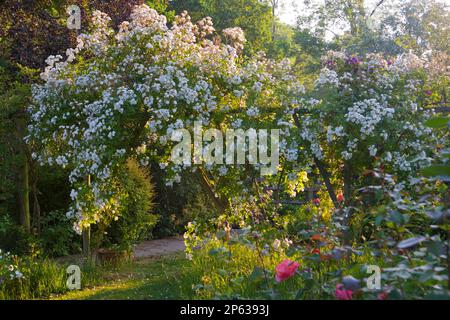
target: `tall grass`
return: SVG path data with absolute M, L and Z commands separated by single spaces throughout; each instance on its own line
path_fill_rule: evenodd
M 0 300 L 15 300 L 38 299 L 46 299 L 69 291 L 66 282 L 68 278 L 66 271 L 69 262 L 62 263 L 48 258 L 41 259 L 26 258 L 22 260 L 21 269 L 23 277 L 19 279 L 0 279 Z M 73 262 L 81 266 L 81 285 L 83 288 L 101 284 L 105 281 L 105 276 L 111 272 L 114 268 L 113 266 L 99 266 L 92 262 L 88 263 L 80 261 Z
M 67 291 L 66 282 L 66 275 L 64 267 L 48 259 L 44 259 L 31 262 L 23 272 L 24 276 L 23 278 L 3 281 L 0 285 L 0 300 L 6 300 L 38 299 L 48 297 L 52 294 L 63 293 Z

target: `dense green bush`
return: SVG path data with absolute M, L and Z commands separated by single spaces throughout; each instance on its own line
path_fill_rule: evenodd
M 40 235 L 43 250 L 47 255 L 55 257 L 64 256 L 71 254 L 78 253 L 81 251 L 80 245 L 81 241 L 80 237 L 73 231 L 73 221 L 65 217 L 65 212 L 62 210 L 56 210 L 51 212 L 50 212 L 43 217 L 42 226 L 42 231 Z
M 106 223 L 100 224 L 96 232 L 96 245 L 103 247 L 108 247 L 124 249 L 130 249 L 133 245 L 142 240 L 151 237 L 151 232 L 158 220 L 158 216 L 152 213 L 154 205 L 153 199 L 154 197 L 154 187 L 151 181 L 149 172 L 144 168 L 139 166 L 136 161 L 132 160 L 127 162 L 126 167 L 121 174 L 120 180 L 122 188 L 126 197 L 120 211 L 115 219 Z
M 155 188 L 156 192 L 155 201 L 157 205 L 154 212 L 160 216 L 158 223 L 153 232 L 154 237 L 164 237 L 183 233 L 188 222 L 201 217 L 205 219 L 210 218 L 215 214 L 216 209 L 208 196 L 202 190 L 195 176 L 189 173 L 182 174 L 184 183 L 175 185 L 171 187 L 166 186 L 165 174 L 157 165 L 152 166 L 153 180 L 155 183 Z
M 25 232 L 24 228 L 13 221 L 9 215 L 0 215 L 0 249 L 9 252 L 13 252 L 14 254 L 25 255 L 30 254 L 36 251 L 39 251 L 39 245 L 38 241 L 35 236 L 32 235 Z
M 39 178 L 37 182 L 38 194 L 38 199 L 42 215 L 45 216 L 53 211 L 60 211 L 64 214 L 68 210 L 70 199 L 70 187 L 68 184 L 68 170 L 55 167 L 45 166 L 39 168 L 39 173 L 38 171 Z

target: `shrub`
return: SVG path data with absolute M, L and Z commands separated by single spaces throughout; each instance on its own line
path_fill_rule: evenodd
M 32 254 L 39 250 L 40 245 L 37 239 L 32 235 L 27 233 L 22 226 L 17 225 L 11 218 L 9 215 L 0 215 L 0 248 L 8 252 L 12 252 L 15 254 L 21 255 Z
M 163 237 L 183 233 L 188 222 L 201 218 L 206 219 L 211 217 L 216 214 L 214 206 L 210 199 L 202 190 L 192 173 L 184 173 L 182 177 L 183 183 L 173 185 L 172 187 L 167 186 L 164 172 L 156 165 L 152 167 L 152 176 L 155 183 L 156 193 L 155 202 L 159 205 L 155 208 L 155 212 L 160 216 L 158 223 L 153 232 L 154 237 Z
M 81 249 L 80 247 L 81 239 L 74 231 L 72 227 L 73 225 L 73 221 L 67 218 L 62 210 L 56 210 L 50 212 L 44 216 L 42 223 L 42 231 L 40 237 L 44 252 L 50 256 L 56 257 L 61 256 L 66 256 L 70 254 L 79 253 Z
M 128 160 L 126 167 L 123 171 L 120 178 L 123 191 L 126 196 L 118 216 L 107 224 L 101 224 L 98 229 L 97 236 L 101 239 L 97 239 L 99 245 L 129 250 L 136 243 L 146 238 L 150 237 L 150 233 L 158 220 L 158 216 L 151 213 L 153 209 L 154 187 L 150 179 L 149 171 L 139 166 L 135 160 Z

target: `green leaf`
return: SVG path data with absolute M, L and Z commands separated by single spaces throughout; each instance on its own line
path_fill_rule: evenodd
M 260 279 L 264 276 L 264 271 L 263 269 L 259 267 L 255 267 L 252 273 L 250 274 L 249 279 L 252 282 L 256 281 Z
M 445 252 L 445 245 L 439 240 L 434 240 L 436 241 L 431 241 L 427 244 L 427 248 L 428 252 L 432 254 L 437 257 L 438 257 Z
M 428 167 L 421 170 L 422 174 L 426 177 L 437 177 L 443 180 L 449 180 L 450 178 L 450 166 L 448 165 L 433 165 Z
M 218 269 L 219 276 L 220 275 L 224 277 L 228 275 L 228 272 L 226 270 L 222 269 Z
M 397 211 L 393 211 L 389 213 L 389 217 L 390 221 L 391 221 L 397 225 L 403 225 L 405 222 L 404 216 L 399 212 Z
M 444 150 L 442 150 L 441 155 L 442 156 L 446 158 L 450 158 L 450 150 L 446 149 Z
M 419 237 L 415 237 L 404 240 L 398 243 L 397 246 L 398 249 L 408 249 L 414 247 L 422 242 L 426 240 L 426 238 L 422 236 L 417 236 Z
M 425 126 L 432 128 L 443 128 L 447 126 L 450 121 L 450 119 L 447 117 L 435 117 L 425 122 Z
M 433 270 L 429 270 L 425 272 L 420 275 L 419 280 L 421 282 L 425 282 L 429 280 L 433 277 L 434 273 L 434 271 Z
M 380 215 L 376 216 L 375 220 L 375 224 L 376 226 L 380 226 L 382 223 L 384 219 L 384 216 Z
M 305 292 L 306 291 L 302 288 L 300 288 L 297 293 L 295 297 L 295 300 L 300 300 L 303 296 Z
M 444 291 L 435 291 L 427 294 L 424 298 L 424 299 L 429 300 L 449 300 L 450 297 L 449 294 Z

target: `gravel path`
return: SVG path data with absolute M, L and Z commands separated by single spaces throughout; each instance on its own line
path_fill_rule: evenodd
M 169 238 L 160 239 L 145 241 L 141 243 L 136 246 L 134 252 L 134 256 L 136 259 L 143 258 L 158 258 L 162 256 L 167 255 L 178 252 L 184 251 L 185 247 L 184 242 L 182 237 L 173 237 Z

